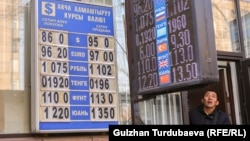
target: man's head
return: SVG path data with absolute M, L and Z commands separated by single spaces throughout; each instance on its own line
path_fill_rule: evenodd
M 218 96 L 217 98 L 217 93 L 213 91 L 206 91 L 204 94 L 202 99 L 201 100 L 202 104 L 207 108 L 214 108 L 219 105 Z

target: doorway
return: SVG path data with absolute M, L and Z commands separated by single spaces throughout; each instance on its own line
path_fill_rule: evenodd
M 235 62 L 227 61 L 218 61 L 219 82 L 209 85 L 206 86 L 193 89 L 187 91 L 186 95 L 188 102 L 187 100 L 188 106 L 188 110 L 195 108 L 201 104 L 201 99 L 205 91 L 210 90 L 217 92 L 220 103 L 218 107 L 224 111 L 228 114 L 232 122 L 232 124 L 239 124 L 241 123 L 240 116 L 239 100 L 239 95 L 237 77 L 236 64 Z
M 250 94 L 249 96 L 250 88 L 250 59 L 246 59 L 242 61 L 242 76 L 243 86 L 242 99 L 241 104 L 242 102 L 242 119 L 244 124 L 250 124 Z

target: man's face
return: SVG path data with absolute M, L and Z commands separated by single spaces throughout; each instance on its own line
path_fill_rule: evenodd
M 213 108 L 217 106 L 219 103 L 217 96 L 217 94 L 215 92 L 209 91 L 207 92 L 206 92 L 202 100 L 202 104 L 203 103 L 205 107 L 209 108 Z

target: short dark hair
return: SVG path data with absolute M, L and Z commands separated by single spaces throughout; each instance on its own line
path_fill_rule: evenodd
M 216 91 L 212 90 L 206 90 L 203 95 L 203 98 L 207 92 L 214 92 L 216 95 L 218 100 L 218 95 Z

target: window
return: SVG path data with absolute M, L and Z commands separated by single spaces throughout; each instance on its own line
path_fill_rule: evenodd
M 30 32 L 28 24 L 29 24 L 29 0 L 0 0 L 0 37 L 1 35 L 0 42 L 0 94 L 0 134 L 17 133 L 26 133 L 30 132 L 30 113 L 29 109 L 30 101 L 30 91 L 28 75 L 29 73 L 28 65 L 30 60 L 28 51 L 30 46 L 26 38 L 29 37 L 28 33 Z
M 214 23 L 215 34 L 216 48 L 218 51 L 237 52 L 241 52 L 241 50 L 239 44 L 239 39 L 238 26 L 236 20 L 236 10 L 234 0 L 212 0 L 213 17 Z
M 156 98 L 144 101 L 139 103 L 140 115 L 141 119 L 146 125 L 151 124 L 167 124 L 171 125 L 176 124 L 183 124 L 182 117 L 182 112 L 181 97 L 180 93 L 176 92 L 178 93 L 171 93 L 162 95 L 158 95 Z
M 249 58 L 250 56 L 250 1 L 248 0 L 240 0 L 240 9 L 242 24 L 243 33 L 245 53 L 246 57 Z

